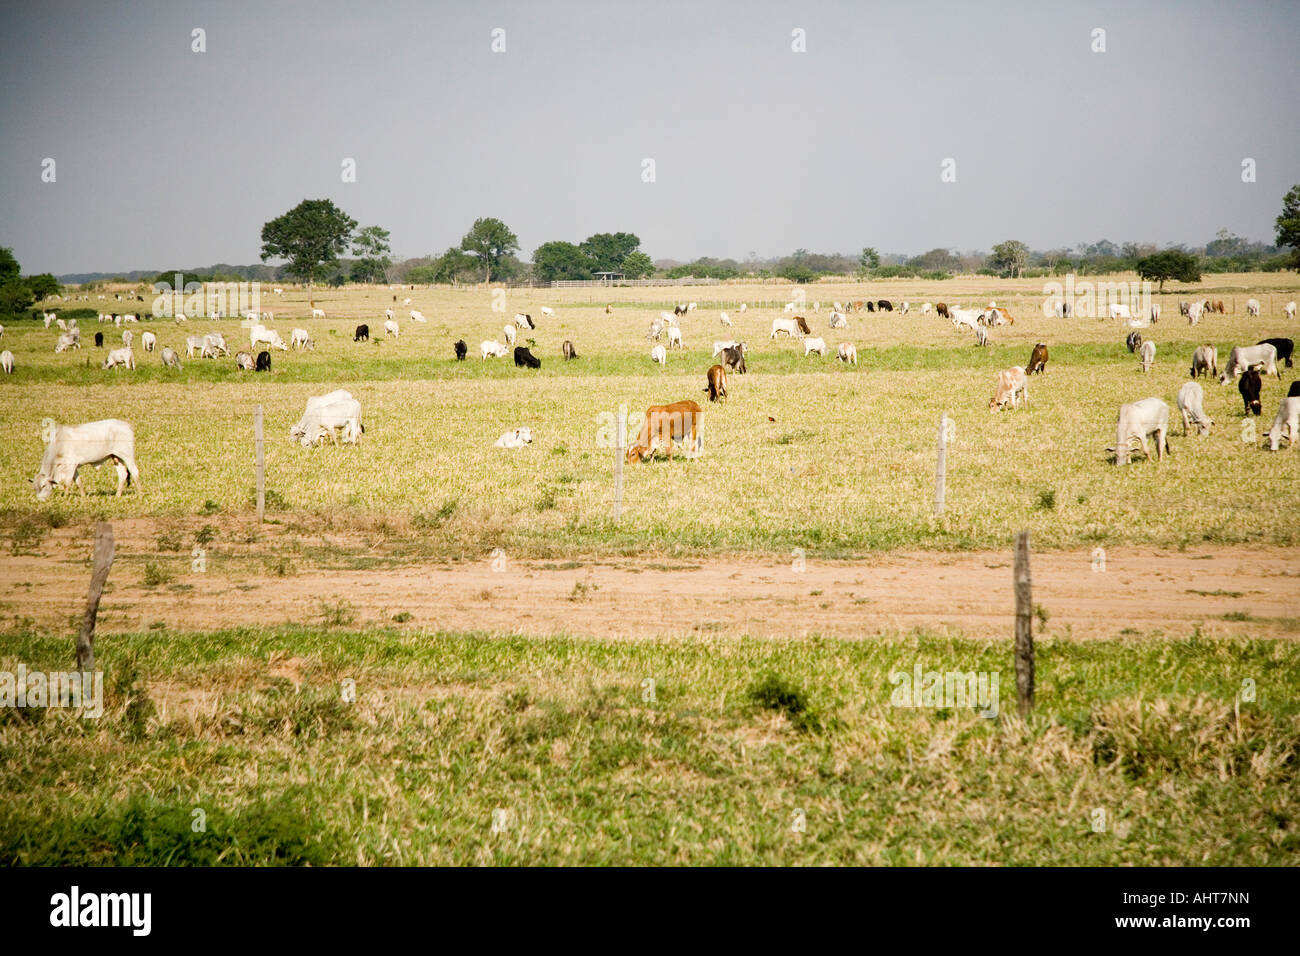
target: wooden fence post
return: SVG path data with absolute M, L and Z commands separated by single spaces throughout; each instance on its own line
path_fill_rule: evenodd
M 623 470 L 625 454 L 625 444 L 626 422 L 627 415 L 625 407 L 620 406 L 617 418 L 617 430 L 615 446 L 615 461 L 614 465 L 615 477 L 613 512 L 613 518 L 615 522 L 620 521 L 623 492 Z
M 265 500 L 263 413 L 262 404 L 255 406 L 254 421 L 257 519 L 260 525 L 264 520 Z
M 1021 716 L 1027 716 L 1034 703 L 1035 658 L 1032 631 L 1032 593 L 1029 560 L 1029 532 L 1023 531 L 1018 533 L 1016 540 L 1014 566 L 1014 584 L 1016 607 L 1015 630 L 1015 664 L 1018 705 Z
M 946 434 L 946 428 L 947 418 L 946 414 L 941 414 L 938 438 L 934 510 L 936 515 L 942 515 L 944 510 L 946 487 L 946 453 L 947 449 Z
M 76 646 L 77 669 L 82 672 L 91 672 L 94 668 L 94 637 L 98 608 L 104 586 L 114 558 L 114 538 L 111 524 L 100 520 L 96 526 L 92 564 L 92 576 L 84 615 Z

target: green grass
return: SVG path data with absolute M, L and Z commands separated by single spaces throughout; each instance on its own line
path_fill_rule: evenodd
M 1039 638 L 1037 710 L 1027 723 L 1015 715 L 1011 652 L 1006 646 L 916 633 L 861 641 L 721 639 L 642 642 L 302 627 L 188 634 L 151 630 L 101 642 L 108 697 L 104 717 L 84 722 L 65 712 L 0 711 L 0 864 L 716 864 L 1295 865 L 1300 862 L 1298 765 L 1300 652 L 1292 641 L 1150 638 L 1079 643 Z M 891 672 L 923 669 L 1000 672 L 1000 715 L 987 720 L 966 709 L 891 707 Z M 0 667 L 63 668 L 70 662 L 70 635 L 6 634 Z M 1246 678 L 1257 683 L 1257 700 L 1236 700 Z M 347 703 L 339 689 L 348 677 L 356 682 L 356 702 Z M 1091 829 L 1098 807 L 1110 821 L 1105 833 Z M 797 809 L 806 815 L 806 833 L 790 827 Z M 200 809 L 207 829 L 191 828 Z

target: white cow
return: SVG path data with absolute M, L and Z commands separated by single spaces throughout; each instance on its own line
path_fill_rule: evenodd
M 667 340 L 669 348 L 684 348 L 684 345 L 680 328 L 676 327 L 672 327 L 667 330 Z
M 931 303 L 927 302 L 921 305 L 920 310 L 921 315 L 927 315 L 932 311 L 933 307 Z
M 133 343 L 134 333 L 129 329 L 122 332 L 122 339 L 123 345 L 127 347 L 131 347 Z
M 1203 407 L 1204 393 L 1203 387 L 1198 382 L 1190 381 L 1182 385 L 1176 397 L 1176 404 L 1181 413 L 1184 427 L 1183 435 L 1187 436 L 1190 425 L 1195 425 L 1198 429 L 1198 435 L 1209 435 L 1213 421 L 1205 412 Z
M 255 360 L 251 352 L 239 351 L 235 357 L 237 369 L 243 371 L 255 371 Z
M 1127 319 L 1132 318 L 1131 312 L 1128 305 L 1115 303 L 1109 304 L 1109 311 L 1111 319 L 1122 318 Z
M 1289 319 L 1294 319 L 1296 315 L 1297 304 L 1294 300 L 1289 302 L 1284 305 L 1284 316 Z
M 1026 408 L 1030 407 L 1027 392 L 1027 375 L 1024 367 L 1016 366 L 1000 372 L 997 387 L 994 395 L 989 404 L 990 411 L 1001 411 L 1009 401 L 1014 410 L 1017 406 L 1018 397 L 1023 395 Z
M 311 338 L 309 331 L 302 328 L 293 328 L 291 335 L 291 340 L 290 345 L 295 350 L 303 350 L 314 349 L 314 342 Z
M 1170 413 L 1169 405 L 1157 397 L 1150 397 L 1145 399 L 1121 406 L 1117 421 L 1117 435 L 1114 450 L 1116 454 L 1116 466 L 1129 463 L 1132 443 L 1140 443 L 1143 453 L 1149 457 L 1148 436 L 1155 433 L 1158 460 L 1162 461 L 1167 448 L 1167 435 Z
M 1235 380 L 1246 370 L 1258 366 L 1262 368 L 1264 375 L 1272 374 L 1280 378 L 1280 373 L 1277 366 L 1275 345 L 1265 344 L 1246 347 L 1234 347 L 1231 352 L 1225 369 L 1220 378 L 1221 385 Z
M 399 337 L 400 331 L 398 323 L 394 320 L 385 320 L 384 326 L 386 334 L 396 337 Z
M 361 420 L 361 405 L 348 391 L 339 389 L 325 395 L 309 398 L 302 419 L 290 429 L 290 441 L 296 441 L 304 447 L 311 447 L 327 437 L 334 443 L 338 442 L 337 431 L 341 431 L 343 443 L 359 443 L 364 430 Z
M 975 310 L 966 310 L 953 307 L 949 310 L 952 322 L 955 328 L 961 328 L 963 325 L 969 327 L 973 331 L 979 328 L 979 319 L 982 313 Z
M 116 495 L 120 496 L 128 483 L 134 481 L 138 493 L 143 491 L 134 455 L 134 434 L 130 425 L 122 420 L 109 419 L 76 426 L 55 426 L 46 445 L 40 469 L 31 480 L 39 501 L 48 500 L 56 486 L 71 492 L 74 483 L 83 496 L 85 491 L 79 480 L 79 469 L 86 465 L 98 467 L 111 459 L 117 473 L 118 481 Z
M 661 365 L 666 365 L 666 349 L 661 345 L 655 345 L 651 351 L 651 357 L 653 361 Z
M 738 311 L 743 312 L 747 310 L 747 305 L 746 303 L 742 303 L 739 307 Z
M 805 332 L 801 329 L 797 319 L 775 318 L 772 323 L 772 328 L 770 338 L 775 339 L 779 333 L 783 333 L 791 337 L 797 336 L 803 339 Z
M 1162 313 L 1162 306 L 1158 303 L 1152 303 L 1150 310 L 1150 322 L 1154 324 L 1158 322 Z
M 1258 317 L 1260 313 L 1261 304 L 1257 299 L 1251 298 L 1246 302 L 1246 311 L 1249 316 Z
M 316 308 L 312 308 L 311 313 L 311 318 L 320 318 L 324 319 L 326 317 L 325 313 L 323 309 Z
M 410 305 L 412 301 L 413 300 L 409 297 L 405 297 L 403 301 L 404 306 L 405 305 Z
M 722 341 L 713 341 L 713 348 L 712 357 L 716 357 L 725 349 L 737 346 L 739 343 L 734 340 L 728 340 Z
M 250 349 L 256 351 L 258 343 L 265 343 L 269 346 L 282 350 L 287 351 L 288 347 L 283 341 L 278 332 L 259 325 L 250 328 Z
M 164 367 L 173 367 L 179 370 L 183 368 L 178 355 L 175 351 L 169 347 L 163 347 L 160 353 L 161 361 Z
M 514 317 L 514 321 L 518 328 L 533 329 L 536 327 L 534 322 L 529 314 L 518 313 Z
M 58 316 L 53 313 L 44 313 L 43 316 L 45 328 L 48 329 Z
M 805 357 L 815 352 L 824 358 L 827 346 L 823 338 L 804 338 L 805 352 Z
M 1156 346 L 1154 342 L 1150 340 L 1145 340 L 1140 347 L 1140 360 L 1143 373 L 1149 372 L 1154 361 L 1156 350 Z
M 0 369 L 6 374 L 13 374 L 14 366 L 14 357 L 12 351 L 5 350 L 0 353 Z
M 427 320 L 419 310 L 411 310 L 409 314 L 412 320 L 418 322 L 427 322 Z
M 385 317 L 390 320 L 395 318 L 395 312 L 390 308 L 385 310 Z
M 653 341 L 657 341 L 662 335 L 666 326 L 662 319 L 657 319 L 652 322 L 646 337 Z
M 190 336 L 186 338 L 186 358 L 192 358 L 197 354 L 201 357 L 209 357 L 205 354 L 206 346 L 205 336 Z
M 829 321 L 829 327 L 833 329 L 847 327 L 847 319 L 845 315 L 837 311 L 832 311 Z
M 851 343 L 841 343 L 838 347 L 837 356 L 840 361 L 857 366 L 857 354 L 855 345 Z
M 726 312 L 721 312 L 720 315 L 721 324 L 730 328 L 733 324 Z M 2 333 L 2 329 L 0 329 L 0 333 Z
M 205 334 L 203 337 L 203 357 L 210 357 L 215 358 L 219 355 L 229 355 L 229 349 L 223 335 L 218 332 Z
M 1300 397 L 1286 397 L 1281 400 L 1278 412 L 1268 433 L 1271 451 L 1277 451 L 1282 437 L 1282 429 L 1286 427 L 1288 446 L 1293 449 L 1296 445 L 1297 433 L 1300 429 Z
M 507 325 L 503 327 L 504 337 L 507 345 L 514 346 L 516 339 L 516 327 L 512 325 Z
M 1189 325 L 1193 326 L 1197 325 L 1204 311 L 1204 302 L 1193 302 L 1188 305 L 1187 315 L 1189 320 Z
M 495 447 L 513 449 L 521 448 L 532 442 L 530 427 L 524 426 L 503 434 L 495 443 Z
M 549 317 L 553 317 L 555 314 L 555 310 L 550 307 L 542 307 L 540 310 L 542 314 Z
M 104 369 L 116 368 L 119 364 L 130 370 L 134 370 L 136 366 L 133 351 L 130 347 L 123 347 L 121 348 L 112 350 L 108 353 L 103 366 Z
M 143 349 L 147 352 L 151 353 L 155 350 L 156 342 L 156 335 L 150 331 L 144 331 L 141 338 Z
M 486 359 L 490 357 L 502 357 L 509 353 L 508 347 L 499 343 L 494 340 L 485 340 L 481 342 L 481 359 Z
M 58 337 L 55 350 L 56 354 L 72 348 L 80 348 L 79 339 L 69 333 L 63 333 Z

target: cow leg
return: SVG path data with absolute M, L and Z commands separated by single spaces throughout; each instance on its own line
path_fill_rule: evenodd
M 124 464 L 119 459 L 114 459 L 113 465 L 118 479 L 115 497 L 121 497 L 122 493 L 127 481 L 128 473 Z
M 138 467 L 133 459 L 122 461 L 128 476 L 128 484 L 133 483 L 137 494 L 142 494 L 142 487 Z

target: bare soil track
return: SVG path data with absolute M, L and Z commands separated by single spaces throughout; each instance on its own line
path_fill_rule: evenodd
M 603 557 L 553 561 L 514 559 L 455 562 L 424 559 L 377 568 L 315 568 L 296 562 L 284 577 L 270 572 L 258 561 L 214 561 L 204 573 L 190 572 L 188 552 L 165 556 L 169 566 L 184 570 L 162 584 L 145 584 L 142 557 L 156 553 L 152 521 L 115 523 L 119 554 L 100 611 L 100 634 L 160 627 L 176 631 L 326 622 L 332 604 L 357 626 L 390 625 L 426 630 L 479 631 L 624 639 L 729 635 L 789 637 L 817 634 L 853 640 L 922 629 L 980 638 L 1007 638 L 1013 631 L 1011 552 L 902 552 L 854 561 L 807 561 L 802 572 L 778 557 Z M 1095 638 L 1131 633 L 1184 637 L 1198 628 L 1205 636 L 1300 636 L 1300 548 L 1208 547 L 1179 552 L 1126 547 L 1108 552 L 1104 570 L 1094 570 L 1090 551 L 1033 553 L 1033 599 L 1047 614 L 1035 628 L 1060 637 Z M 84 606 L 91 538 L 85 528 L 62 528 L 26 553 L 0 552 L 0 631 L 25 626 L 71 633 Z M 249 554 L 266 553 L 277 533 L 270 528 Z

